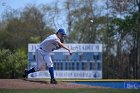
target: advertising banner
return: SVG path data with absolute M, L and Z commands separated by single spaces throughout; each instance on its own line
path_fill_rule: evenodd
M 101 79 L 102 78 L 102 74 L 101 71 L 55 71 L 54 74 L 56 78 L 76 78 L 81 79 L 79 78 L 83 79 L 81 78 L 86 79 L 88 78 L 89 79 L 98 79 L 96 78 Z M 39 72 L 35 72 L 28 75 L 28 78 L 50 78 L 50 75 L 48 71 L 37 71 Z
M 130 81 L 132 82 L 126 82 L 124 83 L 124 87 L 127 89 L 140 89 L 140 82 L 134 82 Z

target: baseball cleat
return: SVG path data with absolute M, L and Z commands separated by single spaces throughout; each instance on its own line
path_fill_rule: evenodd
M 27 75 L 28 70 L 24 70 L 23 78 L 26 78 L 28 74 Z
M 57 81 L 55 79 L 51 79 L 50 82 L 52 84 L 57 84 Z

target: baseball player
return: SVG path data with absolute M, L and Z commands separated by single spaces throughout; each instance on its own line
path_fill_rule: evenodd
M 23 76 L 24 78 L 28 76 L 28 74 L 33 73 L 33 72 L 43 70 L 43 67 L 47 68 L 45 66 L 46 63 L 47 65 L 48 66 L 51 79 L 50 82 L 52 84 L 57 84 L 57 82 L 54 77 L 54 67 L 51 57 L 50 53 L 54 50 L 56 50 L 62 47 L 63 48 L 67 50 L 68 50 L 69 54 L 72 55 L 72 53 L 70 49 L 63 44 L 64 39 L 64 35 L 66 35 L 65 30 L 64 32 L 64 28 L 63 30 L 62 28 L 58 30 L 56 34 L 53 34 L 49 36 L 44 40 L 41 42 L 39 47 L 40 48 L 36 49 L 35 57 L 36 56 L 37 67 L 35 67 L 27 71 L 26 69 L 25 72 Z

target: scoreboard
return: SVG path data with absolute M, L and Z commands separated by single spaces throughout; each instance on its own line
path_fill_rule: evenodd
M 52 60 L 54 64 L 55 73 L 54 71 L 54 73 L 56 78 L 84 78 L 101 79 L 102 77 L 102 44 L 66 44 L 66 46 L 74 53 L 71 55 L 69 55 L 68 51 L 62 48 L 58 50 L 53 51 L 51 54 Z M 36 66 L 37 64 L 35 60 L 35 50 L 38 48 L 39 44 L 28 44 L 28 69 L 29 69 Z M 28 75 L 28 78 L 47 78 L 51 77 L 49 75 L 48 68 L 46 68 L 46 71 L 40 71 L 32 73 Z

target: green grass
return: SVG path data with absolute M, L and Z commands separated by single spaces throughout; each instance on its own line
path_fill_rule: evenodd
M 19 90 L 15 89 L 0 89 L 0 93 L 140 93 L 140 89 L 25 89 L 27 90 L 21 89 L 17 89 Z

